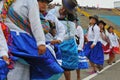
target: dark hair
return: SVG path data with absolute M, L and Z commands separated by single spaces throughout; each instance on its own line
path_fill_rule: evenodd
M 98 21 L 95 21 L 97 22 L 93 25 L 92 30 L 93 32 L 94 30 L 94 26 L 97 25 L 98 25 Z
M 105 27 L 103 27 L 103 31 L 105 34 Z
M 55 23 L 48 20 L 50 27 L 51 31 L 53 29 L 56 29 Z
M 105 25 L 102 23 L 104 27 L 102 29 L 105 34 Z M 99 26 L 100 22 L 99 21 L 97 25 Z
M 111 28 L 114 29 L 114 27 L 113 26 L 109 26 L 107 29 L 108 33 Z
M 92 31 L 94 31 L 94 26 L 97 24 L 94 24 L 92 28 Z
M 94 27 L 96 24 L 97 26 L 99 21 L 98 20 L 98 16 L 96 15 L 92 16 L 90 16 L 89 19 L 95 19 L 96 23 L 95 22 L 92 28 L 92 31 L 94 31 Z M 88 24 L 91 25 L 91 23 Z
M 69 21 L 73 21 L 76 20 L 76 16 L 73 14 L 67 13 L 68 16 L 67 17 Z

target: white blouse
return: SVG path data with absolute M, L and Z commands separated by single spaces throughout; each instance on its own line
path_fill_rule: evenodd
M 59 21 L 62 22 L 63 26 L 64 24 L 65 31 L 65 35 L 62 37 L 64 37 L 64 41 L 65 40 L 72 38 L 75 38 L 76 30 L 75 23 L 70 21 Z
M 63 36 L 64 40 L 68 40 L 67 39 L 75 37 L 76 31 L 75 23 L 70 21 L 59 21 L 63 24 L 65 31 L 65 35 Z M 49 11 L 49 13 L 54 14 L 58 19 L 60 16 L 59 11 L 60 7 L 55 7 L 55 8 Z M 69 31 L 68 32 L 68 30 L 69 30 Z
M 1 23 L 0 25 L 0 57 L 5 56 L 9 57 L 8 56 L 8 49 L 5 37 L 4 36 L 1 26 Z M 2 11 L 3 3 L 3 1 L 0 1 L 0 13 Z M 3 18 L 0 18 L 0 22 L 2 19 Z
M 49 33 L 48 32 L 45 36 L 47 42 L 48 41 L 56 40 L 56 37 L 54 37 Z
M 4 36 L 1 26 L 1 23 L 0 25 L 0 57 L 5 56 L 9 57 L 8 56 L 8 49 L 5 37 Z
M 60 16 L 59 11 L 61 7 L 57 6 L 56 7 L 50 10 L 49 9 L 49 13 L 54 14 L 58 19 Z
M 13 8 L 17 14 L 18 13 L 23 19 L 27 20 L 25 19 L 29 19 L 31 27 L 31 32 L 32 30 L 33 35 L 35 38 L 37 42 L 37 45 L 45 44 L 45 37 L 42 27 L 39 15 L 39 8 L 37 0 L 16 0 L 15 3 L 12 4 Z M 30 34 L 18 27 L 12 22 L 10 22 L 12 21 L 8 18 L 7 17 L 6 24 L 10 29 L 11 31 L 15 31 L 19 36 L 19 33 L 25 33 Z
M 65 34 L 65 29 L 63 24 L 58 20 L 56 16 L 50 13 L 48 13 L 45 17 L 46 20 L 49 20 L 55 23 L 57 33 L 56 34 L 56 39 L 59 40 L 63 41 L 64 37 L 63 37 Z
M 0 1 L 0 21 L 2 21 L 1 14 L 3 5 L 3 1 Z
M 117 33 L 112 34 L 114 33 L 110 33 L 109 32 L 108 37 L 110 41 L 111 48 L 114 47 L 119 47 L 119 42 L 118 41 L 119 37 L 115 34 Z
M 83 50 L 84 42 L 84 34 L 83 30 L 81 26 L 77 26 L 76 33 L 76 34 L 79 38 L 79 41 L 78 50 Z
M 108 44 L 107 41 L 106 41 L 101 37 L 105 37 L 106 38 L 108 34 L 107 31 L 107 29 L 104 34 L 104 32 L 100 33 L 101 35 L 100 34 L 100 39 L 101 43 L 105 46 Z
M 93 41 L 93 44 L 96 45 L 98 41 L 99 43 L 100 39 L 100 27 L 99 29 L 98 25 L 93 26 L 95 27 L 91 26 L 89 27 L 87 35 L 88 41 Z

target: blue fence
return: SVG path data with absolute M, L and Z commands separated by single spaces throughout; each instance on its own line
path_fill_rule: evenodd
M 120 27 L 120 16 L 115 16 L 103 15 L 98 15 L 102 18 L 104 18 L 110 21 L 114 24 L 115 24 Z

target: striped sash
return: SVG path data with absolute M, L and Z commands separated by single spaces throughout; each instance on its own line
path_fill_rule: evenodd
M 8 12 L 8 16 L 9 18 L 16 26 L 29 33 L 32 35 L 32 32 L 30 28 L 30 23 L 28 19 L 26 20 L 25 20 L 19 15 L 14 11 L 13 7 L 10 7 Z
M 43 30 L 45 34 L 49 33 L 50 28 L 50 24 L 48 20 L 46 20 L 43 14 L 40 14 L 40 17 Z

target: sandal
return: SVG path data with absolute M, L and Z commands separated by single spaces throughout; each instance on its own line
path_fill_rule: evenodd
M 110 61 L 106 62 L 109 64 L 107 65 L 112 65 L 112 62 L 108 62 Z
M 92 71 L 87 73 L 91 74 L 90 75 L 97 73 L 97 71 Z

